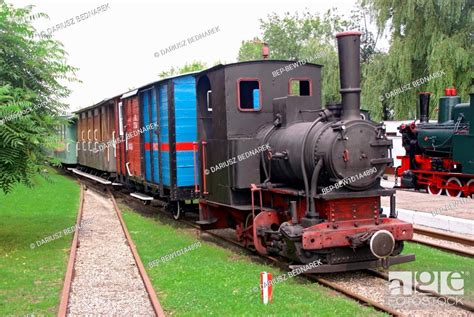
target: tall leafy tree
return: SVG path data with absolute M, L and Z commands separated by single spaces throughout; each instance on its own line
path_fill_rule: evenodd
M 415 112 L 416 98 L 416 91 L 429 91 L 433 93 L 432 99 L 435 106 L 438 102 L 438 97 L 443 94 L 444 87 L 455 86 L 462 97 L 466 100 L 472 87 L 474 54 L 472 38 L 474 29 L 473 10 L 472 0 L 407 0 L 403 1 L 381 0 L 364 0 L 363 4 L 367 7 L 378 25 L 379 34 L 389 31 L 391 38 L 391 43 L 386 62 L 383 69 L 379 69 L 385 94 L 407 84 L 411 84 L 411 89 L 383 101 L 390 104 L 394 109 L 398 118 L 412 118 Z M 413 87 L 413 81 L 434 74 L 442 74 L 438 78 L 434 78 L 417 87 Z M 432 106 L 432 116 L 436 116 L 436 109 Z
M 70 91 L 62 84 L 66 81 L 75 81 L 74 73 L 75 69 L 66 63 L 66 53 L 60 43 L 48 37 L 39 36 L 30 22 L 35 19 L 48 17 L 41 13 L 33 13 L 31 6 L 23 8 L 16 8 L 0 0 L 0 191 L 9 192 L 14 184 L 19 182 L 29 185 L 33 184 L 32 180 L 34 175 L 43 171 L 45 163 L 48 159 L 48 146 L 42 145 L 55 134 L 55 129 L 61 122 L 56 115 L 68 107 L 61 100 L 69 95 Z
M 387 99 L 381 101 L 381 97 L 386 91 L 388 86 L 384 72 L 387 65 L 388 54 L 377 48 L 377 41 L 378 37 L 371 32 L 368 27 L 370 20 L 370 12 L 368 7 L 359 2 L 351 13 L 351 15 L 348 29 L 354 30 L 358 30 L 362 32 L 361 41 L 361 54 L 360 58 L 361 62 L 361 107 L 370 111 L 372 119 L 377 120 L 389 120 L 394 119 L 394 111 Z
M 251 40 L 242 41 L 241 46 L 239 49 L 237 60 L 240 61 L 258 60 L 262 58 L 262 52 L 261 48 L 262 48 L 263 41 L 257 37 L 255 37 Z
M 339 83 L 339 69 L 336 42 L 334 36 L 337 32 L 356 29 L 363 31 L 361 47 L 362 75 L 363 73 L 362 87 L 364 87 L 365 76 L 371 74 L 372 69 L 378 70 L 376 66 L 383 60 L 381 54 L 376 48 L 376 37 L 366 28 L 368 15 L 367 9 L 359 5 L 348 20 L 340 16 L 333 10 L 328 10 L 323 16 L 309 13 L 287 13 L 283 15 L 271 14 L 265 19 L 260 20 L 262 34 L 261 39 L 257 38 L 243 42 L 239 50 L 238 61 L 261 59 L 261 46 L 259 42 L 266 41 L 270 47 L 270 59 L 304 60 L 309 62 L 323 65 L 322 74 L 322 98 L 323 104 L 328 104 L 340 102 Z M 382 111 L 376 107 L 380 108 L 378 99 L 372 96 L 376 89 L 372 89 L 370 94 L 362 94 L 363 107 L 372 111 L 375 117 L 381 117 Z M 368 82 L 379 84 L 380 78 L 376 80 L 369 79 Z M 377 98 L 380 94 L 381 88 L 379 90 Z M 377 63 L 371 64 L 376 59 Z
M 190 63 L 185 63 L 185 65 L 181 67 L 175 68 L 176 67 L 172 67 L 167 71 L 162 71 L 159 75 L 160 78 L 164 78 L 181 74 L 202 70 L 206 68 L 206 63 L 205 63 L 201 61 L 194 61 Z

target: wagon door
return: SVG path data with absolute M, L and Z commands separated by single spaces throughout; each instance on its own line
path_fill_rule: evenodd
M 176 160 L 176 182 L 178 187 L 195 186 L 194 159 L 193 144 L 197 139 L 197 126 L 196 99 L 195 78 L 192 76 L 185 77 L 174 79 L 174 100 L 175 122 Z
M 159 124 L 160 128 L 159 138 L 160 144 L 161 176 L 161 181 L 163 186 L 170 186 L 170 162 L 169 139 L 169 126 L 168 103 L 168 85 L 163 85 L 159 87 L 159 110 L 160 120 Z
M 160 184 L 159 169 L 159 159 L 158 154 L 159 156 L 158 145 L 159 144 L 158 137 L 159 137 L 158 132 L 159 131 L 158 126 L 159 125 L 158 118 L 157 97 L 156 91 L 157 90 L 153 89 L 151 95 L 151 106 L 150 104 L 151 112 L 151 120 L 152 128 L 150 131 L 152 144 L 151 149 L 151 154 L 153 170 L 153 176 L 152 174 L 153 183 Z
M 153 182 L 153 166 L 151 144 L 151 131 L 147 131 L 143 133 L 143 137 L 144 164 L 144 168 L 145 180 L 150 183 Z M 151 90 L 149 89 L 144 91 L 140 92 L 140 96 L 141 110 L 143 126 L 148 127 L 151 122 L 151 111 L 150 107 L 151 103 Z
M 125 104 L 125 123 L 126 121 L 125 130 L 125 155 L 126 161 L 125 166 L 129 175 L 130 176 L 141 177 L 141 152 L 140 145 L 141 137 L 139 133 L 140 126 L 140 122 L 138 96 L 134 96 L 124 100 Z

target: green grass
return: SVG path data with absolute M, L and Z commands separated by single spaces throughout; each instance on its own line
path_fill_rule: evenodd
M 474 302 L 474 282 L 473 275 L 474 261 L 470 258 L 465 257 L 446 252 L 427 246 L 415 243 L 405 243 L 404 254 L 409 253 L 413 253 L 417 256 L 415 261 L 402 264 L 390 267 L 390 271 L 402 271 L 423 272 L 425 271 L 430 272 L 451 271 L 464 272 L 464 299 Z
M 65 235 L 51 242 L 38 246 L 35 242 L 74 225 L 79 202 L 79 186 L 75 181 L 50 171 L 51 183 L 41 179 L 37 179 L 37 185 L 33 188 L 18 186 L 8 195 L 0 194 L 0 316 L 11 315 L 24 315 L 28 314 L 54 316 L 57 311 L 72 238 L 72 234 Z M 35 244 L 35 248 L 31 249 L 30 244 Z
M 370 308 L 362 306 L 322 287 L 297 278 L 290 279 L 273 286 L 274 294 L 272 303 L 266 306 L 261 303 L 259 292 L 252 292 L 253 287 L 258 287 L 260 271 L 271 271 L 274 277 L 286 273 L 275 268 L 249 261 L 248 256 L 238 254 L 206 242 L 201 241 L 202 246 L 147 270 L 162 305 L 167 315 L 186 316 L 374 316 L 382 314 Z M 176 224 L 163 220 L 146 218 L 121 206 L 127 226 L 145 266 L 152 261 L 191 245 L 197 241 L 193 230 L 178 228 Z

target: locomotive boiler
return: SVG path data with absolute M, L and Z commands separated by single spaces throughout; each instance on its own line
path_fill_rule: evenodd
M 200 75 L 197 86 L 199 119 L 198 126 L 202 164 L 200 211 L 200 224 L 204 229 L 235 228 L 239 240 L 263 254 L 276 254 L 284 256 L 296 263 L 323 262 L 310 272 L 331 272 L 390 265 L 414 260 L 414 255 L 400 255 L 405 240 L 411 240 L 413 233 L 412 225 L 396 219 L 394 190 L 381 187 L 380 180 L 386 167 L 393 165 L 391 154 L 392 141 L 387 139 L 384 126 L 366 119 L 360 114 L 360 32 L 345 32 L 337 34 L 342 102 L 322 108 L 320 104 L 320 84 L 319 69 L 314 69 L 314 78 L 296 73 L 288 74 L 288 90 L 292 90 L 292 80 L 298 80 L 297 93 L 283 96 L 271 93 L 278 90 L 278 85 L 267 77 L 269 73 L 263 66 L 250 68 L 235 78 L 231 68 L 220 68 L 208 70 Z M 209 167 L 262 146 L 268 149 L 217 172 L 209 172 Z M 382 213 L 381 196 L 389 196 L 391 203 L 389 215 Z M 227 87 L 236 87 L 235 95 Z M 248 96 L 247 103 L 241 101 Z M 209 113 L 209 105 L 214 105 Z M 222 128 L 215 132 L 217 126 Z

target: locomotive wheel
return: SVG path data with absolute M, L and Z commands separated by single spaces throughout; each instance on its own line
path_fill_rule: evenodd
M 446 183 L 447 187 L 449 187 L 451 186 L 455 188 L 446 188 L 446 193 L 449 197 L 453 197 L 457 198 L 461 196 L 462 192 L 462 185 L 461 181 L 457 178 L 456 177 L 452 177 L 448 179 Z
M 443 189 L 442 188 L 438 188 L 435 184 L 431 184 L 427 186 L 427 191 L 432 195 L 438 196 L 439 194 L 440 196 L 443 191 Z
M 468 189 L 468 193 L 467 197 L 469 197 L 473 199 L 474 199 L 474 179 L 472 179 L 468 181 L 466 185 Z

